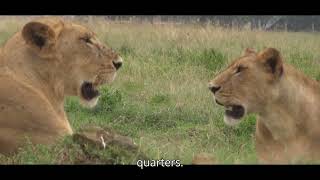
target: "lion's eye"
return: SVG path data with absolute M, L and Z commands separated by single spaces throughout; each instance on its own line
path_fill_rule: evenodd
M 92 43 L 91 38 L 88 36 L 86 36 L 81 38 L 80 39 L 87 43 L 93 44 Z
M 242 66 L 238 66 L 236 72 L 236 74 L 241 72 L 242 71 L 244 70 L 242 69 L 246 69 Z

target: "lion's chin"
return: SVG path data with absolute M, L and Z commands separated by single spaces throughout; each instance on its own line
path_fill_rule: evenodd
M 88 108 L 92 108 L 96 106 L 98 102 L 100 96 L 98 96 L 94 98 L 88 101 L 89 100 L 85 100 L 82 98 L 80 98 L 80 102 L 84 107 Z
M 239 119 L 234 118 L 225 114 L 224 117 L 224 121 L 226 125 L 230 126 L 234 126 L 238 125 L 241 121 L 241 118 Z

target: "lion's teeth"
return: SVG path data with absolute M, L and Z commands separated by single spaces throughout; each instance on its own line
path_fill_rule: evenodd
M 232 111 L 232 106 L 228 106 L 227 108 L 226 106 L 226 110 Z

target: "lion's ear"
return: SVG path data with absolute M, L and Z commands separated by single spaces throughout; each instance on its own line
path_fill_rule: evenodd
M 27 45 L 36 52 L 39 56 L 44 57 L 52 57 L 55 51 L 55 46 L 56 40 L 61 30 L 61 26 L 60 29 L 58 24 L 51 24 L 48 22 L 40 22 L 34 21 L 28 23 L 23 27 L 22 31 L 22 35 Z
M 267 73 L 271 73 L 277 77 L 279 77 L 282 75 L 283 71 L 283 63 L 282 58 L 280 53 L 277 49 L 273 48 L 266 48 L 266 49 L 260 52 L 258 56 L 258 58 L 266 68 Z

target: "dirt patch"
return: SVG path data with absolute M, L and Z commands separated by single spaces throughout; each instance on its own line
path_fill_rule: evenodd
M 71 162 L 74 164 L 135 164 L 137 160 L 145 160 L 149 159 L 140 149 L 134 142 L 133 139 L 127 136 L 124 136 L 116 132 L 110 128 L 104 127 L 91 126 L 83 128 L 73 135 L 72 139 L 73 143 L 65 147 L 61 152 L 58 157 L 58 164 L 65 164 Z
M 193 165 L 209 165 L 216 164 L 218 163 L 216 159 L 213 158 L 213 156 L 207 153 L 198 153 L 200 154 L 196 154 L 193 159 L 192 162 Z

